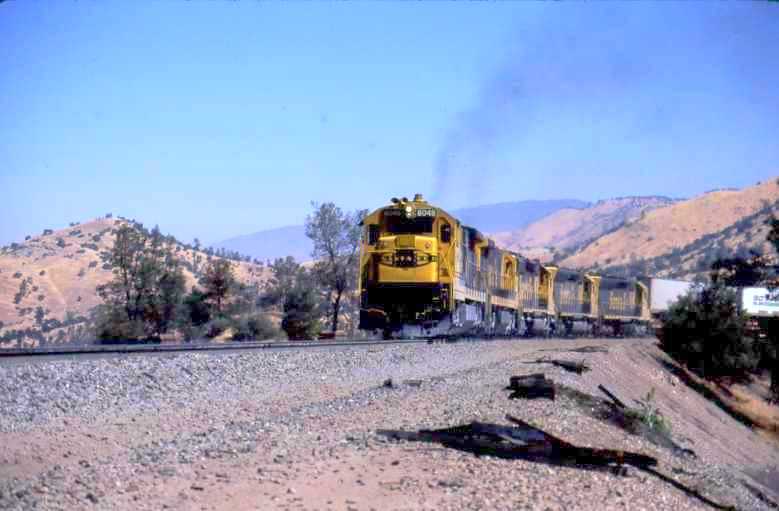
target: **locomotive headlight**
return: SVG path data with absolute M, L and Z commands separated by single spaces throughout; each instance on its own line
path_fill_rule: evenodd
M 406 206 L 405 209 L 406 213 L 410 215 L 413 210 L 414 209 L 410 206 Z
M 424 248 L 429 250 L 431 247 L 431 246 L 430 242 L 426 242 L 424 246 L 426 247 Z

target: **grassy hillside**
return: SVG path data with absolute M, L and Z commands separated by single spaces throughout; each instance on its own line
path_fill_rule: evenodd
M 123 219 L 101 218 L 55 231 L 46 230 L 43 234 L 29 237 L 25 241 L 0 249 L 0 337 L 11 330 L 28 330 L 42 335 L 46 342 L 63 342 L 78 334 L 78 325 L 83 323 L 92 308 L 102 302 L 96 292 L 97 286 L 107 283 L 112 277 L 112 268 L 104 262 L 100 254 L 113 246 L 115 228 L 129 222 Z M 176 256 L 182 263 L 188 289 L 195 285 L 209 255 L 177 242 L 171 238 Z M 234 272 L 239 281 L 247 283 L 261 283 L 266 279 L 267 269 L 254 263 L 233 261 Z
M 723 190 L 710 192 L 689 200 L 647 212 L 634 221 L 630 221 L 620 228 L 599 238 L 560 262 L 562 266 L 574 268 L 598 268 L 621 267 L 633 264 L 639 260 L 661 257 L 679 251 L 705 237 L 725 230 L 741 220 L 754 215 L 779 200 L 779 185 L 774 178 L 761 184 L 741 190 Z M 725 245 L 735 250 L 741 246 L 735 239 Z
M 766 240 L 769 229 L 767 222 L 771 217 L 779 215 L 779 200 L 719 231 L 705 235 L 684 246 L 675 248 L 666 254 L 650 258 L 637 258 L 627 264 L 613 265 L 603 268 L 611 274 L 620 275 L 646 275 L 687 280 L 706 278 L 715 260 L 733 257 L 749 258 L 751 251 L 763 254 L 773 254 L 773 248 Z
M 546 247 L 553 248 L 557 252 L 565 251 L 571 252 L 639 217 L 646 212 L 672 204 L 677 201 L 664 197 L 627 197 L 599 201 L 595 204 L 585 208 L 568 208 L 557 211 L 521 229 L 495 234 L 494 238 L 499 245 L 509 249 L 525 253 L 533 251 L 537 253 L 539 248 Z

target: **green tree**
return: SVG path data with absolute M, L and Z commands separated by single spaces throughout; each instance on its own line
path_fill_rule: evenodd
M 173 323 L 184 294 L 185 280 L 181 268 L 170 247 L 156 226 L 150 233 L 139 227 L 125 226 L 117 229 L 114 247 L 102 256 L 113 269 L 113 279 L 108 283 L 97 287 L 98 294 L 104 301 L 102 309 L 98 315 L 98 337 L 107 340 L 134 339 L 146 337 L 155 337 L 167 332 Z
M 255 282 L 251 283 L 243 282 L 238 282 L 234 288 L 233 293 L 233 298 L 230 303 L 226 308 L 227 315 L 249 315 L 257 313 L 261 302 L 261 286 Z
M 283 314 L 281 326 L 290 340 L 313 339 L 318 335 L 320 328 L 320 303 L 319 294 L 314 277 L 309 271 L 301 269 L 297 274 L 293 285 L 285 291 L 282 307 Z
M 766 270 L 766 259 L 756 252 L 752 252 L 749 257 L 735 257 L 720 259 L 716 260 L 711 266 L 710 278 L 713 280 L 719 280 L 727 285 L 734 286 L 754 286 L 764 282 L 767 277 Z
M 770 228 L 767 238 L 768 241 L 773 244 L 776 251 L 779 252 L 779 220 L 775 217 L 773 217 L 767 221 Z
M 779 402 L 779 318 L 769 318 L 762 321 L 761 325 L 767 334 L 768 348 L 766 351 L 767 364 L 770 368 L 771 376 L 771 387 L 772 397 L 775 402 Z M 773 245 L 774 251 L 774 261 L 779 255 L 779 220 L 773 215 L 767 222 L 770 229 L 766 240 Z M 770 266 L 770 270 L 766 279 L 766 285 L 775 292 L 779 285 L 779 267 L 775 264 Z
M 312 203 L 314 212 L 306 218 L 305 233 L 312 240 L 314 247 L 311 255 L 317 260 L 313 270 L 316 277 L 325 290 L 330 311 L 330 326 L 333 333 L 337 331 L 344 294 L 354 289 L 356 284 L 358 255 L 361 232 L 360 222 L 368 212 L 364 210 L 346 213 L 332 203 L 326 203 L 319 205 Z
M 211 318 L 211 310 L 205 293 L 198 289 L 193 287 L 191 293 L 186 296 L 183 301 L 185 316 L 185 320 L 190 324 L 197 326 L 201 326 L 207 323 Z
M 236 285 L 236 281 L 231 263 L 224 259 L 212 259 L 207 264 L 203 275 L 200 282 L 205 292 L 213 307 L 214 313 L 218 316 L 222 315 L 224 310 L 224 306 L 229 296 L 235 289 Z
M 269 264 L 269 268 L 271 271 L 271 276 L 265 284 L 264 289 L 264 293 L 261 299 L 262 304 L 268 306 L 276 305 L 283 306 L 287 294 L 293 287 L 299 278 L 300 272 L 304 270 L 299 263 L 297 263 L 293 257 L 288 256 L 285 258 L 277 258 L 274 262 Z
M 152 310 L 156 311 L 156 328 L 159 333 L 163 333 L 167 332 L 175 325 L 180 312 L 185 290 L 185 278 L 181 269 L 175 261 L 166 261 L 164 270 L 157 282 L 158 290 L 155 303 Z M 171 257 L 169 253 L 166 258 Z
M 772 216 L 767 222 L 769 229 L 767 236 L 767 241 L 774 247 L 774 253 L 773 264 L 769 264 L 768 273 L 765 280 L 768 286 L 772 288 L 779 287 L 779 261 L 776 260 L 779 258 L 779 219 L 772 215 Z
M 44 319 L 46 315 L 46 311 L 44 310 L 42 306 L 37 306 L 35 312 L 35 320 L 36 324 L 42 324 Z
M 756 367 L 759 360 L 759 353 L 752 338 L 746 334 L 746 319 L 738 309 L 736 291 L 726 286 L 723 282 L 718 280 L 705 287 L 692 290 L 669 308 L 668 318 L 664 324 L 662 334 L 662 345 L 663 349 L 701 375 L 708 378 L 727 377 L 741 378 Z

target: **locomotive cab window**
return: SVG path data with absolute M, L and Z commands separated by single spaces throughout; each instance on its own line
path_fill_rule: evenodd
M 433 234 L 433 218 L 409 218 L 393 216 L 385 216 L 385 225 L 387 233 L 396 234 Z
M 440 238 L 441 242 L 446 243 L 451 243 L 451 226 L 447 223 L 442 223 L 440 230 Z
M 504 273 L 507 276 L 513 276 L 514 272 L 513 269 L 513 265 L 511 261 L 506 261 Z
M 375 245 L 378 241 L 380 232 L 379 225 L 375 224 L 370 224 L 368 227 L 368 244 Z

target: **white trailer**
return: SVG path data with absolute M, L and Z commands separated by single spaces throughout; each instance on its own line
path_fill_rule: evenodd
M 670 305 L 680 297 L 687 293 L 693 286 L 693 282 L 668 279 L 652 278 L 650 284 L 650 310 L 652 314 L 661 314 L 667 312 Z
M 741 289 L 741 308 L 748 316 L 755 317 L 769 317 L 774 316 L 779 317 L 779 289 L 771 290 L 761 287 L 746 287 Z

